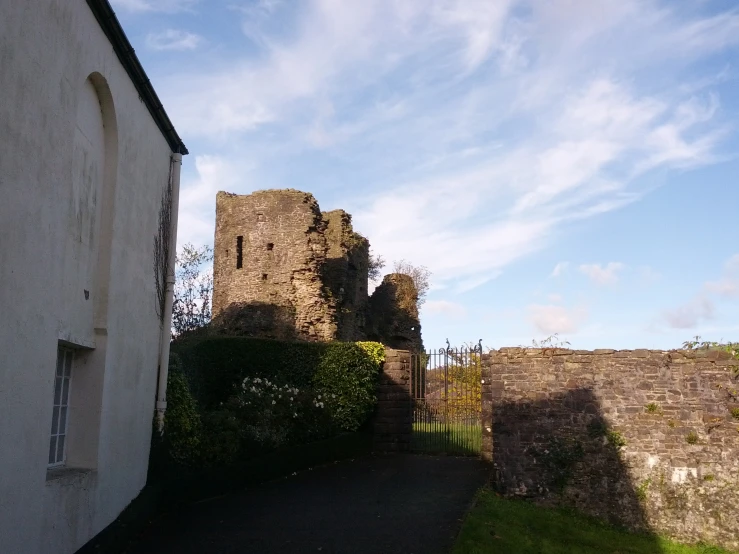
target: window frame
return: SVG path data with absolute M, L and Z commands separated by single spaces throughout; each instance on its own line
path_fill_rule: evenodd
M 59 344 L 57 350 L 57 357 L 53 379 L 52 404 L 52 418 L 48 446 L 47 469 L 54 469 L 66 466 L 68 439 L 68 432 L 70 416 L 70 404 L 73 367 L 76 351 L 68 346 Z M 62 436 L 61 457 L 59 451 L 59 440 Z M 62 415 L 64 415 L 64 420 L 61 424 Z M 57 397 L 57 385 L 59 388 Z M 52 462 L 52 451 L 54 454 Z

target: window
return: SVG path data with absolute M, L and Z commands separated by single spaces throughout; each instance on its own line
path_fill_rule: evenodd
M 243 265 L 243 236 L 237 236 L 236 255 L 236 268 L 241 269 Z
M 66 458 L 66 445 L 68 410 L 72 363 L 74 355 L 74 350 L 61 346 L 58 349 L 54 386 L 53 411 L 48 463 L 49 467 L 63 466 Z

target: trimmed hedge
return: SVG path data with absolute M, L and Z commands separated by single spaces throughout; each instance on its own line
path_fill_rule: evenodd
M 205 336 L 173 342 L 171 350 L 168 397 L 164 437 L 154 436 L 151 466 L 159 471 L 168 469 L 178 471 L 201 467 L 226 467 L 257 456 L 262 456 L 281 447 L 307 443 L 360 429 L 371 416 L 376 404 L 376 387 L 385 350 L 383 345 L 371 342 L 349 343 L 321 343 L 289 342 L 239 337 L 212 337 Z
M 205 410 L 216 408 L 234 395 L 235 387 L 248 377 L 269 378 L 279 385 L 289 384 L 301 388 L 309 387 L 323 354 L 332 343 L 285 342 L 275 340 L 240 337 L 204 337 L 174 341 L 171 346 L 171 351 L 179 356 L 183 363 L 183 368 L 189 379 L 194 395 Z

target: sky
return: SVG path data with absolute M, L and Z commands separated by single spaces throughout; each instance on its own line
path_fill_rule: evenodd
M 247 194 L 260 189 L 293 188 L 313 193 L 323 210 L 343 208 L 353 215 L 354 227 L 388 263 L 404 260 L 431 270 L 431 288 L 420 312 L 424 342 L 428 348 L 482 341 L 485 347 L 530 345 L 553 335 L 577 349 L 675 348 L 697 335 L 706 340 L 739 340 L 739 7 L 734 1 L 536 0 L 113 0 L 112 5 L 188 151 L 183 164 L 178 243 L 213 244 L 216 191 Z

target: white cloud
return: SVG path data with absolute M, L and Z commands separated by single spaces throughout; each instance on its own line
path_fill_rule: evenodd
M 195 176 L 190 178 L 182 177 L 178 215 L 178 246 L 190 242 L 197 246 L 213 244 L 214 234 L 215 208 L 215 198 L 218 191 L 232 192 L 237 185 L 243 188 L 245 179 L 252 167 L 246 161 L 237 164 L 219 156 L 207 155 L 199 155 L 194 158 Z M 252 192 L 255 188 L 244 193 Z
M 735 254 L 726 262 L 723 275 L 719 280 L 706 282 L 704 287 L 707 291 L 723 297 L 734 297 L 739 296 L 739 254 Z
M 112 6 L 117 9 L 119 8 L 126 11 L 133 12 L 157 12 L 172 13 L 184 11 L 191 11 L 194 6 L 200 1 L 198 0 L 111 0 Z
M 590 278 L 594 282 L 599 285 L 606 285 L 615 284 L 618 280 L 618 272 L 625 268 L 624 264 L 617 262 L 610 262 L 606 265 L 602 266 L 599 264 L 584 264 L 579 266 L 579 270 Z
M 643 266 L 639 268 L 640 276 L 644 283 L 649 284 L 659 281 L 662 277 L 660 273 L 653 268 L 649 266 Z
M 532 305 L 528 307 L 530 323 L 540 332 L 549 335 L 576 332 L 587 319 L 587 312 L 584 308 L 580 307 L 569 309 L 565 307 L 557 305 Z
M 563 299 L 562 295 L 553 293 L 548 295 L 548 300 L 553 303 L 560 303 L 564 300 Z
M 663 318 L 670 327 L 678 329 L 689 329 L 695 327 L 704 320 L 712 319 L 714 316 L 715 309 L 711 300 L 703 295 L 698 295 L 691 301 L 672 310 L 666 310 L 663 314 Z
M 174 51 L 195 50 L 203 41 L 202 36 L 182 30 L 168 29 L 161 32 L 147 34 L 146 43 L 148 47 L 154 50 L 169 50 Z
M 447 316 L 457 319 L 463 318 L 468 314 L 466 309 L 462 304 L 444 300 L 430 300 L 425 302 L 422 307 L 422 311 L 431 314 L 435 314 Z
M 731 11 L 704 19 L 654 2 L 629 1 L 604 3 L 535 0 L 528 3 L 449 0 L 368 1 L 314 0 L 290 11 L 290 32 L 273 32 L 275 12 L 285 15 L 290 3 L 261 2 L 244 17 L 244 33 L 260 47 L 258 56 L 232 55 L 205 69 L 184 68 L 162 80 L 158 90 L 182 135 L 240 144 L 266 167 L 289 164 L 291 159 L 314 149 L 358 170 L 332 200 L 354 214 L 355 225 L 387 260 L 406 258 L 431 269 L 435 285 L 465 291 L 496 277 L 505 266 L 551 245 L 560 230 L 570 222 L 603 214 L 639 200 L 648 191 L 636 178 L 653 169 L 689 168 L 715 162 L 724 131 L 720 98 L 709 89 L 692 87 L 683 68 L 724 48 L 734 48 L 739 14 Z M 598 282 L 614 282 L 620 268 L 593 266 L 590 271 Z M 707 70 L 703 69 L 694 79 L 705 81 Z
M 559 276 L 568 268 L 569 264 L 568 262 L 560 262 L 555 265 L 555 266 L 550 276 L 551 277 L 557 277 Z

